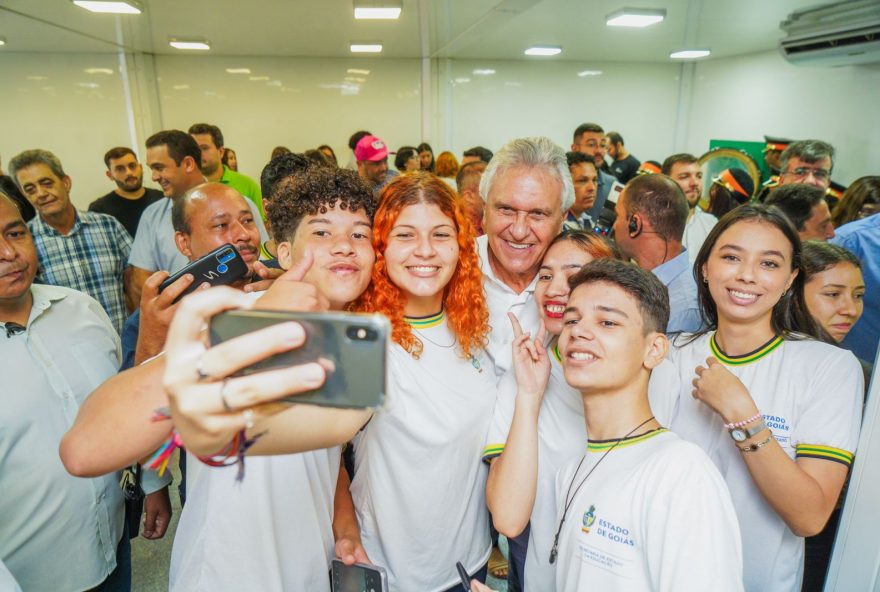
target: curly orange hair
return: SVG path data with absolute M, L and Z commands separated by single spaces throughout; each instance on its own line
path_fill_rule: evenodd
M 405 207 L 421 203 L 435 205 L 455 223 L 459 253 L 458 265 L 445 289 L 442 303 L 450 329 L 455 335 L 465 358 L 470 358 L 474 351 L 485 346 L 489 329 L 488 321 L 489 315 L 482 284 L 482 277 L 475 242 L 475 231 L 460 201 L 446 183 L 428 172 L 417 172 L 397 177 L 384 188 L 375 214 L 373 228 L 373 243 L 376 254 L 376 262 L 372 271 L 372 283 L 353 307 L 357 311 L 383 313 L 392 323 L 392 339 L 417 359 L 423 350 L 423 344 L 413 333 L 411 326 L 405 322 L 403 313 L 406 297 L 389 279 L 384 255 L 390 232 Z
M 459 164 L 454 154 L 448 151 L 443 151 L 437 158 L 434 173 L 440 177 L 449 177 L 454 178 L 457 174 L 459 170 Z

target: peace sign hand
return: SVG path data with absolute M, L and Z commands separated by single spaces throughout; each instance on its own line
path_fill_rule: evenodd
M 547 351 L 543 344 L 546 337 L 546 330 L 542 320 L 536 340 L 532 340 L 530 333 L 524 333 L 514 313 L 508 313 L 514 332 L 514 339 L 512 343 L 513 365 L 518 388 L 518 397 L 523 396 L 531 398 L 540 404 L 549 380 L 551 366 Z

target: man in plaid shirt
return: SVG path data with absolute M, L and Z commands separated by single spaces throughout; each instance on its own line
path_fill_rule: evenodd
M 84 292 L 98 301 L 110 317 L 116 330 L 120 333 L 128 312 L 126 301 L 130 274 L 126 266 L 132 243 L 130 235 L 116 219 L 107 215 L 76 210 L 70 200 L 71 179 L 65 174 L 58 158 L 49 151 L 37 149 L 21 152 L 9 162 L 10 173 L 28 200 L 34 205 L 38 215 L 28 223 L 37 249 L 39 264 L 38 282 L 67 287 Z

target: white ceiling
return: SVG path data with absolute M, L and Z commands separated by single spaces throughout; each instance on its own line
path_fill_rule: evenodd
M 383 58 L 445 57 L 463 59 L 526 59 L 522 49 L 533 44 L 562 45 L 563 53 L 554 60 L 618 62 L 667 62 L 669 52 L 687 46 L 710 46 L 713 57 L 725 57 L 773 49 L 782 35 L 778 24 L 793 10 L 834 2 L 825 0 L 403 0 L 403 13 L 398 21 L 354 21 L 351 0 L 141 0 L 146 9 L 142 15 L 103 15 L 90 13 L 65 0 L 0 0 L 0 35 L 8 40 L 1 52 L 113 52 L 120 48 L 158 54 L 181 54 L 167 45 L 168 37 L 203 37 L 212 43 L 211 55 L 349 57 L 348 44 L 353 41 L 376 41 L 384 43 Z M 605 15 L 627 6 L 667 9 L 666 21 L 645 30 L 610 28 L 604 25 Z

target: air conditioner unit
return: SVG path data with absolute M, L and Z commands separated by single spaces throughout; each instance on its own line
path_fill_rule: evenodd
M 880 3 L 876 0 L 851 0 L 795 11 L 780 23 L 780 28 L 788 35 L 780 40 L 780 52 L 792 64 L 806 66 L 840 66 L 880 62 Z

